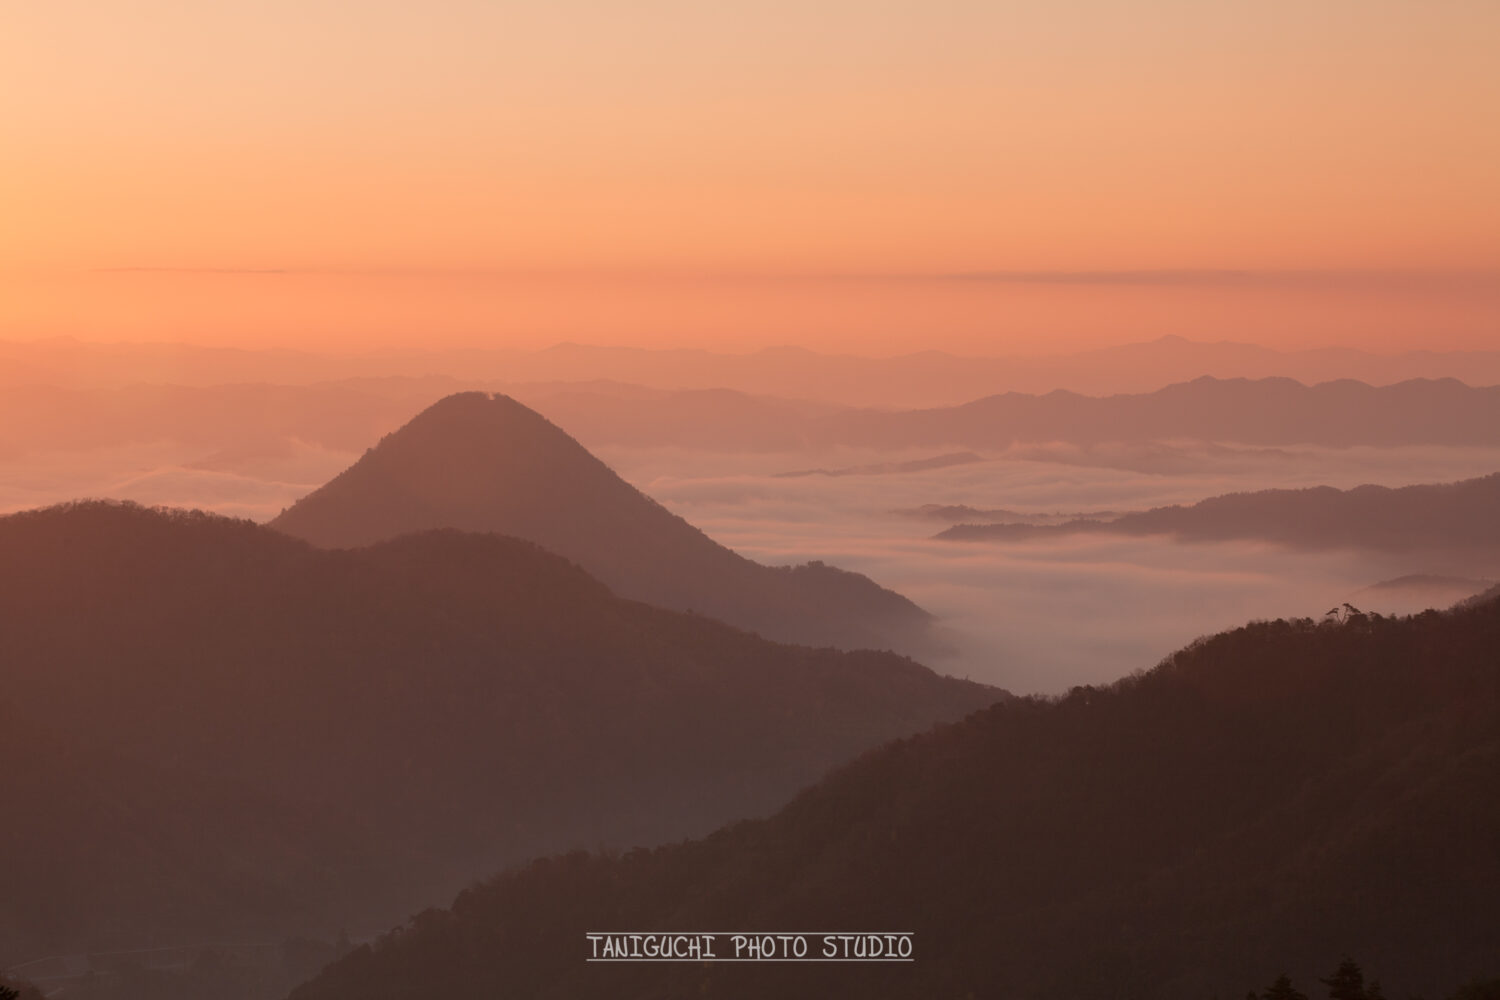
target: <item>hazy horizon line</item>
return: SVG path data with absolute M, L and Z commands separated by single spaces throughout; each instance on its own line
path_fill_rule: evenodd
M 786 341 L 739 352 L 696 347 L 661 347 L 564 339 L 542 347 L 515 347 L 462 344 L 442 346 L 379 347 L 350 352 L 308 349 L 278 345 L 252 346 L 199 343 L 188 340 L 130 339 L 92 339 L 74 334 L 51 334 L 26 338 L 0 336 L 0 344 L 31 345 L 65 342 L 102 347 L 128 346 L 145 347 L 170 347 L 241 353 L 301 354 L 313 357 L 338 358 L 470 353 L 538 355 L 564 349 L 637 352 L 651 354 L 697 354 L 722 358 L 749 358 L 772 353 L 797 353 L 819 358 L 888 361 L 935 355 L 961 360 L 994 361 L 1022 359 L 1032 361 L 1073 358 L 1136 347 L 1165 344 L 1185 344 L 1199 347 L 1246 348 L 1289 357 L 1334 351 L 1376 359 L 1392 360 L 1415 355 L 1500 355 L 1500 349 L 1453 348 L 1449 349 L 1415 348 L 1393 352 L 1383 352 L 1339 344 L 1310 346 L 1292 349 L 1246 340 L 1218 339 L 1198 339 L 1171 333 L 1148 338 L 1053 353 L 969 354 L 934 348 L 888 354 L 858 354 L 817 350 Z

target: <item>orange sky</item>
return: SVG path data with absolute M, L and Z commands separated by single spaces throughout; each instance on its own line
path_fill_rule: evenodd
M 1060 349 L 1172 334 L 1293 345 L 1500 347 L 1500 5 L 1489 0 L 1217 3 L 1194 0 L 1075 0 L 1071 3 L 919 2 L 436 2 L 268 0 L 254 4 L 58 0 L 0 11 L 0 219 L 0 336 L 50 335 L 335 347 L 416 342 L 546 344 L 560 339 L 745 348 L 778 342 L 880 353 L 931 346 L 982 353 Z

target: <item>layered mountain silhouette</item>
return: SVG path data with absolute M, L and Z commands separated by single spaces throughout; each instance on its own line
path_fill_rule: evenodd
M 766 567 L 729 550 L 633 487 L 541 415 L 507 397 L 462 392 L 439 401 L 385 439 L 350 468 L 270 522 L 275 529 L 327 548 L 357 546 L 435 527 L 494 532 L 527 539 L 580 564 L 621 595 L 671 609 L 695 611 L 780 640 L 815 645 L 923 650 L 931 644 L 931 616 L 908 600 L 861 575 L 816 562 L 794 567 Z
M 0 518 L 0 735 L 5 857 L 33 863 L 0 866 L 0 962 L 76 949 L 234 940 L 278 940 L 297 929 L 384 925 L 497 864 L 570 845 L 658 843 L 772 809 L 830 767 L 886 740 L 966 715 L 1004 693 L 942 677 L 896 654 L 811 649 L 775 644 L 705 617 L 674 613 L 617 597 L 573 564 L 519 539 L 436 530 L 361 549 L 326 551 L 251 522 L 93 501 Z
M 1225 442 L 1248 446 L 1393 446 L 1431 444 L 1500 445 L 1500 386 L 1475 387 L 1453 378 L 1410 379 L 1381 386 L 1346 378 L 1310 384 L 1284 377 L 1226 378 L 1202 376 L 1137 392 L 1091 395 L 1066 390 L 1032 393 L 1015 391 L 981 396 L 961 404 L 919 408 L 824 406 L 727 390 L 657 391 L 611 383 L 517 386 L 506 391 L 526 400 L 587 445 L 670 446 L 738 452 L 856 448 L 884 451 L 962 449 L 984 452 L 1038 443 L 1064 442 L 1080 446 L 1178 441 Z
M 618 855 L 572 854 L 513 869 L 351 955 L 293 994 L 293 1000 L 351 1000 L 389 996 L 586 998 L 1019 997 L 1058 998 L 1243 996 L 1284 972 L 1307 984 L 1353 954 L 1390 996 L 1443 996 L 1471 977 L 1500 969 L 1500 857 L 1495 846 L 1500 827 L 1500 590 L 1463 607 L 1401 619 L 1350 612 L 1324 618 L 1262 622 L 1195 642 L 1150 670 L 1105 687 L 1003 702 L 965 721 L 889 745 L 826 778 L 769 820 L 737 824 L 699 841 Z M 912 931 L 916 960 L 908 964 L 588 964 L 588 931 L 733 931 L 816 932 Z
M 1055 525 L 1025 523 L 963 524 L 947 528 L 935 537 L 950 540 L 1016 540 L 1082 533 L 1105 533 L 1129 535 L 1169 535 L 1185 541 L 1256 539 L 1307 549 L 1354 548 L 1396 552 L 1434 552 L 1454 560 L 1489 566 L 1500 554 L 1500 472 L 1488 476 L 1447 484 L 1426 484 L 1395 488 L 1367 485 L 1348 490 L 1327 487 L 1228 494 L 1187 506 L 1176 505 L 1123 514 L 1109 520 L 1082 518 Z
M 1258 381 L 1201 379 L 1135 395 L 1007 394 L 935 410 L 859 409 L 717 389 L 663 390 L 609 381 L 509 383 L 431 376 L 419 378 L 367 378 L 289 386 L 263 383 L 205 386 L 146 385 L 71 387 L 0 384 L 0 458 L 15 478 L 0 495 L 0 509 L 19 509 L 83 495 L 109 495 L 267 517 L 350 463 L 371 441 L 412 414 L 458 390 L 500 390 L 541 413 L 587 448 L 656 448 L 786 455 L 784 469 L 845 475 L 915 475 L 937 467 L 926 460 L 962 454 L 1172 474 L 1246 463 L 1271 468 L 1315 464 L 1320 456 L 1299 446 L 1448 444 L 1494 446 L 1500 443 L 1500 388 L 1476 389 L 1450 379 L 1373 387 L 1348 381 L 1307 386 L 1277 378 Z M 849 466 L 850 448 L 870 456 Z
M 1069 391 L 991 394 L 961 404 L 927 408 L 855 407 L 718 388 L 660 389 L 608 380 L 499 383 L 480 379 L 430 376 L 349 379 L 288 385 L 267 382 L 193 386 L 144 384 L 79 387 L 26 383 L 0 385 L 0 449 L 93 449 L 135 442 L 169 441 L 220 450 L 294 440 L 341 451 L 359 448 L 402 416 L 460 390 L 501 390 L 547 416 L 586 446 L 677 447 L 733 452 L 791 452 L 848 446 L 885 450 L 942 448 L 995 449 L 1030 443 L 1067 442 L 1083 446 L 1191 439 L 1268 446 L 1306 443 L 1331 445 L 1492 444 L 1499 442 L 1500 387 L 1475 388 L 1451 378 L 1410 380 L 1381 386 L 1346 379 L 1310 385 L 1281 377 L 1254 379 L 1202 377 L 1132 394 L 1084 395 Z
M 1205 376 L 1150 392 L 1093 397 L 1065 391 L 1036 395 L 1014 392 L 986 397 L 958 406 L 900 411 L 852 410 L 822 418 L 817 423 L 816 440 L 859 446 L 1003 448 L 1017 443 L 1062 441 L 1079 444 L 1190 439 L 1261 445 L 1318 444 L 1333 446 L 1443 444 L 1492 445 L 1500 442 L 1500 387 L 1474 388 L 1454 379 L 1413 379 L 1378 387 L 1346 378 L 1309 386 L 1288 378 L 1220 379 Z

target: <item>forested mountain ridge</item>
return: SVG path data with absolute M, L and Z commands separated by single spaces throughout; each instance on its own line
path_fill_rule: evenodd
M 1306 984 L 1351 953 L 1377 971 L 1388 996 L 1444 995 L 1462 981 L 1500 969 L 1500 800 L 1500 590 L 1456 609 L 1397 619 L 1348 610 L 1324 618 L 1260 622 L 1192 643 L 1152 669 L 1104 687 L 1002 702 L 975 716 L 872 752 L 808 790 L 772 819 L 728 827 L 703 840 L 617 856 L 570 854 L 506 872 L 342 961 L 294 993 L 294 1000 L 366 1000 L 415 995 L 454 1000 L 496 996 L 645 998 L 665 995 L 823 997 L 1025 996 L 1046 998 L 1243 996 L 1285 971 Z M 917 960 L 909 965 L 586 965 L 585 931 L 912 930 Z
M 48 866 L 10 872 L 0 957 L 57 945 L 280 929 L 345 913 L 399 916 L 405 907 L 501 863 L 571 844 L 651 844 L 773 809 L 828 768 L 887 739 L 973 712 L 1004 692 L 944 677 L 894 654 L 778 645 L 704 617 L 669 612 L 617 597 L 575 565 L 516 538 L 437 530 L 362 549 L 325 551 L 250 522 L 92 501 L 0 518 L 0 694 L 20 765 L 5 774 L 8 857 L 47 857 Z

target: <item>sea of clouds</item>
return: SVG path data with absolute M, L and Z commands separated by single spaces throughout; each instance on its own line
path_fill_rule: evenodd
M 1180 544 L 1168 539 L 1088 535 L 1005 543 L 940 541 L 931 537 L 948 523 L 900 513 L 929 503 L 1042 514 L 1120 511 L 1196 500 L 1231 491 L 1328 485 L 1345 488 L 1371 482 L 1391 486 L 1469 478 L 1500 469 L 1500 450 L 1469 448 L 1246 448 L 1182 445 L 1121 446 L 1093 451 L 1057 445 L 1029 446 L 965 465 L 904 474 L 779 477 L 787 469 L 850 467 L 922 456 L 848 451 L 820 456 L 718 456 L 663 450 L 607 452 L 604 457 L 634 483 L 719 541 L 757 560 L 775 564 L 818 559 L 867 574 L 940 616 L 956 654 L 928 659 L 933 668 L 1023 692 L 1059 692 L 1078 684 L 1107 682 L 1154 663 L 1194 638 L 1259 618 L 1316 617 L 1357 596 L 1365 609 L 1390 613 L 1420 610 L 1423 596 L 1401 591 L 1379 596 L 1358 593 L 1373 583 L 1408 574 L 1446 571 L 1417 557 L 1335 551 L 1299 552 L 1256 542 Z M 1172 455 L 1172 471 L 1131 469 L 1128 465 L 1159 464 L 1162 454 Z

